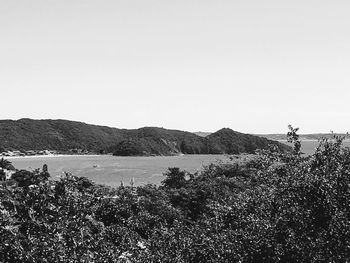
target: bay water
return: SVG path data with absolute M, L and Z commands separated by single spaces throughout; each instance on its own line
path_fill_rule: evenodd
M 66 172 L 71 173 L 77 176 L 84 176 L 99 184 L 104 184 L 112 186 L 119 186 L 122 182 L 126 185 L 130 185 L 130 181 L 133 180 L 136 186 L 150 183 L 158 185 L 164 179 L 163 175 L 169 167 L 175 167 L 192 172 L 200 171 L 204 166 L 217 161 L 229 161 L 229 155 L 191 155 L 169 156 L 143 157 L 121 157 L 106 155 L 64 155 L 62 156 L 43 156 L 17 157 L 9 159 L 17 169 L 21 169 L 32 170 L 37 168 L 41 168 L 46 163 L 48 166 L 51 179 L 56 180 Z M 317 140 L 306 140 L 302 142 L 302 152 L 308 155 L 314 152 L 319 143 Z M 350 140 L 342 142 L 344 147 L 350 147 Z M 286 141 L 279 141 L 287 144 Z
M 163 173 L 167 171 L 168 167 L 178 167 L 183 170 L 194 172 L 201 170 L 203 166 L 220 160 L 225 161 L 229 160 L 228 156 L 224 155 L 192 155 L 170 156 L 142 157 L 121 157 L 106 155 L 70 155 L 64 156 L 43 156 L 17 157 L 9 159 L 16 169 L 21 169 L 32 170 L 38 168 L 42 168 L 43 164 L 47 164 L 52 179 L 58 179 L 66 172 L 71 173 L 76 176 L 81 176 L 86 177 L 99 184 L 104 184 L 112 186 L 119 186 L 122 182 L 126 185 L 130 185 L 130 181 L 133 179 L 136 186 L 150 183 L 159 185 L 164 178 Z

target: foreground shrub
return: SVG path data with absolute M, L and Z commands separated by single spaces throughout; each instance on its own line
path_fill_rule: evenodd
M 291 129 L 290 140 L 294 145 L 293 153 L 281 153 L 277 151 L 260 151 L 253 155 L 234 157 L 227 163 L 215 163 L 203 168 L 201 172 L 193 174 L 172 167 L 166 173 L 162 186 L 149 185 L 138 187 L 127 187 L 111 188 L 97 185 L 85 178 L 79 178 L 68 174 L 58 181 L 48 181 L 47 171 L 17 171 L 14 177 L 18 185 L 10 188 L 4 183 L 0 188 L 0 262 L 282 262 L 350 262 L 350 150 L 342 147 L 342 138 L 336 137 L 332 140 L 323 140 L 313 155 L 303 157 L 295 128 Z

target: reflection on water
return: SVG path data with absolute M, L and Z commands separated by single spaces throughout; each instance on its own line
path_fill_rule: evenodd
M 52 178 L 57 179 L 66 172 L 70 172 L 74 175 L 87 177 L 97 183 L 113 186 L 119 186 L 122 180 L 127 186 L 131 179 L 135 178 L 135 185 L 140 185 L 150 183 L 159 184 L 163 179 L 163 173 L 170 167 L 177 167 L 192 172 L 200 170 L 202 166 L 220 160 L 228 160 L 228 157 L 224 155 L 183 155 L 181 156 L 168 156 L 146 157 L 126 157 L 104 156 L 67 156 L 45 157 L 26 157 L 12 158 L 11 161 L 17 169 L 26 169 L 31 170 L 37 168 L 41 168 L 43 164 L 47 164 Z

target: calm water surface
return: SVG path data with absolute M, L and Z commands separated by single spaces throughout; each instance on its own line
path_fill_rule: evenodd
M 87 177 L 97 183 L 113 186 L 119 186 L 122 180 L 127 186 L 133 177 L 136 185 L 140 185 L 148 183 L 158 184 L 164 179 L 163 174 L 169 167 L 177 167 L 192 172 L 200 170 L 203 166 L 219 160 L 228 160 L 228 157 L 224 155 L 193 155 L 171 156 L 143 157 L 127 157 L 105 156 L 90 156 L 60 156 L 48 157 L 44 156 L 36 157 L 21 157 L 11 158 L 10 160 L 17 169 L 25 169 L 30 170 L 40 168 L 47 163 L 50 174 L 53 179 L 57 179 L 66 172 L 70 172 L 74 175 Z
M 319 144 L 319 141 L 317 140 L 303 140 L 305 141 L 301 141 L 301 151 L 306 154 L 309 155 L 314 153 L 316 149 Z M 350 147 L 350 142 L 349 140 L 345 140 L 344 142 L 343 140 L 343 147 Z M 281 140 L 279 141 L 288 145 L 292 145 L 283 140 Z
M 57 179 L 66 172 L 70 172 L 74 175 L 87 177 L 97 183 L 113 186 L 119 186 L 122 180 L 126 186 L 133 177 L 136 185 L 140 185 L 148 183 L 158 184 L 164 179 L 163 174 L 169 167 L 177 167 L 192 172 L 199 171 L 203 166 L 219 160 L 225 161 L 229 160 L 227 155 L 183 155 L 181 156 L 168 156 L 146 157 L 126 157 L 104 156 L 62 156 L 48 157 L 44 156 L 36 157 L 21 157 L 11 158 L 10 160 L 17 169 L 25 169 L 30 170 L 38 168 L 42 168 L 43 164 L 47 164 L 52 178 Z M 313 141 L 302 141 L 302 151 L 306 154 L 312 154 L 318 145 L 318 141 Z M 344 141 L 343 144 L 346 147 L 350 147 L 350 141 Z M 285 143 L 287 141 L 280 141 Z

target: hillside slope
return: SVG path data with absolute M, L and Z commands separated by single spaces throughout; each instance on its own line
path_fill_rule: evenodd
M 290 150 L 290 147 L 284 144 L 264 138 L 252 135 L 240 133 L 232 130 L 228 128 L 224 128 L 220 130 L 207 136 L 206 139 L 208 140 L 210 147 L 212 153 L 219 153 L 237 154 L 243 152 L 249 153 L 253 153 L 257 149 L 267 149 L 270 144 L 277 146 L 280 150 L 285 151 Z
M 68 151 L 72 149 L 80 149 L 87 150 L 91 152 L 108 152 L 123 156 L 144 155 L 171 155 L 183 153 L 186 154 L 217 154 L 226 153 L 231 154 L 245 152 L 250 153 L 257 149 L 267 149 L 269 144 L 275 144 L 282 150 L 288 150 L 288 147 L 271 140 L 251 135 L 239 133 L 228 129 L 223 129 L 204 138 L 195 134 L 188 132 L 176 130 L 170 130 L 154 127 L 147 127 L 129 130 L 93 125 L 79 122 L 64 120 L 43 120 L 21 119 L 16 121 L 10 120 L 0 120 L 0 150 L 42 150 L 46 149 L 62 151 Z
M 205 139 L 192 133 L 176 130 L 170 130 L 154 127 L 145 127 L 134 130 L 127 130 L 128 138 L 123 140 L 115 145 L 108 148 L 108 152 L 112 152 L 116 155 L 128 156 L 131 155 L 172 155 L 181 153 L 186 154 L 209 154 L 205 141 Z
M 48 149 L 64 151 L 74 148 L 94 150 L 95 151 L 106 148 L 117 141 L 119 141 L 126 137 L 125 130 L 101 126 L 92 125 L 79 122 L 63 120 L 43 120 L 21 119 L 17 121 L 7 120 L 0 121 L 0 148 L 22 150 L 37 150 Z

